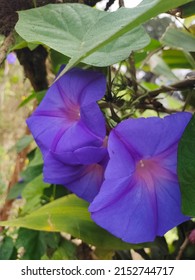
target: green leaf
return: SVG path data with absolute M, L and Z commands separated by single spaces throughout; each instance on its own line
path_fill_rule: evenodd
M 6 237 L 5 238 L 0 246 L 0 260 L 8 260 L 10 259 L 14 249 L 14 243 L 12 238 L 8 236 Z
M 29 182 L 33 180 L 42 173 L 43 166 L 43 162 L 42 155 L 39 149 L 37 148 L 36 147 L 34 154 L 33 152 L 33 157 L 30 161 L 30 162 L 25 170 L 21 173 L 21 177 L 25 182 Z
M 118 38 L 127 32 L 138 26 L 142 24 L 151 18 L 156 16 L 161 13 L 165 12 L 180 5 L 190 2 L 190 0 L 176 0 L 172 1 L 168 0 L 143 0 L 136 8 L 130 9 L 121 8 L 115 12 L 110 13 L 106 16 L 101 18 L 98 22 L 93 25 L 87 35 L 90 40 L 86 42 L 83 42 L 82 46 L 80 46 L 80 54 L 76 55 L 71 59 L 66 67 L 61 74 L 62 75 L 81 61 L 107 44 Z
M 44 233 L 40 231 L 31 230 L 23 228 L 20 228 L 18 232 L 18 236 L 16 242 L 16 246 L 18 249 L 22 247 L 24 249 L 24 253 L 22 257 L 23 260 L 36 260 L 40 259 L 43 255 L 46 249 L 45 237 L 45 233 Z
M 33 158 L 30 162 L 28 166 L 29 167 L 33 167 L 41 165 L 43 165 L 43 161 L 41 152 L 39 148 L 36 148 L 35 153 Z
M 5 226 L 10 226 L 23 227 L 38 230 L 45 231 L 60 232 L 64 232 L 68 233 L 77 238 L 81 239 L 85 242 L 92 245 L 106 249 L 122 249 L 137 248 L 143 246 L 149 246 L 149 244 L 142 244 L 134 245 L 124 242 L 117 238 L 113 236 L 109 233 L 95 224 L 91 219 L 88 210 L 88 203 L 80 199 L 74 195 L 69 195 L 62 198 L 56 200 L 42 207 L 28 215 L 24 217 L 9 221 L 0 222 L 0 225 Z
M 195 113 L 192 118 L 188 124 L 185 130 L 179 143 L 178 152 L 178 175 L 182 196 L 182 210 L 184 214 L 191 216 L 195 216 Z
M 10 190 L 8 194 L 6 199 L 9 200 L 10 200 L 20 197 L 22 192 L 26 185 L 26 182 L 19 182 L 15 184 Z
M 155 74 L 164 76 L 165 77 L 170 81 L 170 80 L 174 82 L 174 81 L 178 81 L 178 79 L 177 77 L 172 71 L 162 58 L 156 54 L 155 54 L 151 57 L 150 62 L 152 70 Z
M 181 15 L 183 19 L 184 18 L 192 16 L 195 14 L 195 4 L 194 0 L 193 1 L 187 4 L 183 5 L 180 7 L 179 7 L 181 11 Z
M 30 201 L 28 205 L 31 204 L 35 203 L 35 200 L 40 206 L 40 197 L 43 192 L 49 185 L 45 184 L 42 179 L 42 175 L 43 164 L 42 155 L 39 149 L 37 147 L 33 152 L 33 156 L 28 165 L 26 169 L 20 174 L 21 180 L 13 186 L 10 190 L 8 194 L 7 199 L 14 199 L 20 196 L 21 196 L 22 192 L 25 197 L 26 192 L 31 192 L 31 194 L 29 198 L 29 201 L 32 198 L 33 201 Z M 38 193 L 36 187 L 34 190 L 34 185 L 39 185 Z M 27 186 L 27 190 L 23 191 Z M 24 198 L 28 198 L 28 196 Z
M 30 102 L 32 100 L 36 98 L 36 94 L 34 92 L 26 98 L 19 104 L 18 108 L 20 108 L 24 106 Z
M 24 136 L 20 139 L 17 141 L 16 145 L 16 149 L 18 153 L 20 152 L 28 146 L 33 140 L 33 139 L 32 135 L 26 135 Z
M 19 20 L 16 27 L 17 32 L 28 42 L 40 42 L 59 52 L 69 57 L 74 57 L 79 55 L 81 50 L 85 51 L 86 46 L 97 40 L 98 32 L 102 33 L 100 40 L 106 40 L 112 26 L 112 22 L 106 22 L 106 25 L 101 27 L 100 30 L 97 28 L 103 18 L 108 18 L 109 14 L 106 12 L 94 9 L 84 5 L 74 4 L 62 4 L 60 5 L 50 5 L 35 9 L 19 12 Z M 136 27 L 135 29 L 117 38 L 113 41 L 108 43 L 98 51 L 83 61 L 88 64 L 98 66 L 107 66 L 118 62 L 127 58 L 132 50 L 137 50 L 142 48 L 150 42 L 150 39 L 143 27 Z M 103 32 L 106 28 L 107 32 Z
M 28 166 L 26 170 L 22 171 L 21 176 L 21 177 L 25 182 L 29 182 L 33 180 L 42 173 L 43 167 L 43 166 L 41 163 L 40 165 L 30 166 Z
M 38 103 L 40 103 L 44 97 L 46 92 L 46 90 L 41 90 L 43 91 L 34 92 L 26 98 L 19 104 L 18 108 L 20 108 L 24 106 L 32 100 L 35 99 L 37 99 Z
M 25 198 L 26 202 L 22 210 L 22 214 L 31 212 L 35 209 L 41 206 L 41 199 L 43 195 L 44 190 L 50 186 L 50 184 L 47 184 L 43 182 L 43 179 L 42 174 L 41 174 L 28 183 L 22 191 L 22 197 Z
M 190 55 L 191 54 L 186 55 L 186 53 L 181 50 L 171 49 L 167 50 L 164 50 L 162 53 L 162 57 L 163 59 L 171 69 L 177 68 L 180 69 L 180 68 L 184 69 L 188 69 L 195 68 L 195 63 L 192 58 L 190 59 L 188 55 Z
M 179 48 L 189 52 L 194 52 L 195 50 L 195 36 L 190 33 L 189 32 L 177 29 L 178 28 L 169 27 L 163 36 L 161 40 L 162 43 L 168 46 L 176 48 Z
M 75 260 L 77 259 L 76 255 L 77 251 L 77 246 L 70 241 L 65 239 L 64 240 L 60 245 L 58 249 L 53 254 L 51 259 L 54 260 Z
M 51 49 L 49 53 L 50 54 L 50 58 L 52 66 L 52 71 L 56 74 L 57 74 L 61 66 L 61 65 L 66 64 L 68 63 L 69 59 L 69 58 L 61 53 L 58 52 L 52 49 Z
M 32 51 L 39 45 L 30 43 L 27 42 L 16 33 L 14 33 L 14 44 L 10 49 L 9 51 L 11 52 L 12 51 L 20 49 L 27 47 Z

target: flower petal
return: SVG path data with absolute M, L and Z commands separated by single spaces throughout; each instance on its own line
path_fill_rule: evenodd
M 88 129 L 87 130 L 84 123 L 80 121 L 77 124 L 73 125 L 62 134 L 60 138 L 58 138 L 56 142 L 54 146 L 53 144 L 51 149 L 57 153 L 70 152 L 83 147 L 87 146 L 102 147 L 104 139 L 94 136 Z
M 83 70 L 78 68 L 74 68 L 70 70 L 64 75 L 56 82 L 59 88 L 60 92 L 62 92 L 65 97 L 69 99 L 74 103 L 80 104 L 81 106 L 89 104 L 101 99 L 104 96 L 106 88 L 106 80 L 103 74 L 99 72 L 88 70 Z M 61 73 L 62 68 L 65 68 L 63 66 L 60 71 Z
M 69 122 L 68 122 L 62 118 L 51 116 L 53 117 L 47 116 L 37 116 L 33 115 L 26 120 L 26 121 L 29 128 L 36 142 L 44 156 L 48 153 L 48 151 L 51 147 L 54 140 L 61 130 L 66 131 L 66 129 L 70 126 Z
M 108 151 L 110 156 L 110 160 L 106 169 L 105 178 L 110 178 L 108 179 L 114 178 L 120 178 L 128 176 L 132 174 L 135 170 L 135 162 L 131 156 L 131 155 L 124 144 L 122 143 L 113 130 L 110 134 L 109 136 L 108 143 Z
M 131 153 L 137 160 L 140 158 L 147 158 L 152 156 L 157 155 L 163 152 L 172 145 L 176 143 L 180 138 L 185 128 L 191 117 L 191 113 L 183 112 L 178 113 L 167 116 L 164 118 L 151 117 L 146 119 L 142 118 L 134 119 L 129 119 L 122 122 L 114 129 L 119 138 L 124 142 Z
M 83 171 L 80 175 L 78 179 L 73 181 L 70 183 L 66 184 L 67 188 L 80 197 L 89 202 L 92 202 L 98 193 L 102 184 L 104 177 L 104 169 L 102 165 L 98 164 L 92 164 L 85 167 Z
M 87 129 L 97 137 L 104 139 L 106 135 L 105 119 L 99 107 L 96 103 L 91 103 L 91 104 L 84 106 L 81 109 L 81 119 L 82 121 L 85 125 L 86 129 Z
M 58 152 L 60 153 L 50 151 L 50 152 L 56 160 L 58 160 L 65 164 L 72 165 L 78 165 L 80 164 L 87 165 L 101 162 L 107 155 L 107 149 L 104 147 L 99 147 L 89 146 L 85 146 L 87 147 L 80 148 L 70 152 Z
M 143 181 L 138 182 L 131 178 L 125 178 L 127 179 L 106 180 L 103 184 L 99 193 L 91 204 L 89 208 L 92 218 L 96 223 L 116 236 L 127 242 L 134 243 L 153 241 L 156 234 L 157 219 L 156 218 L 155 199 L 154 194 L 148 191 L 147 187 Z
M 52 153 L 48 153 L 47 157 L 44 160 L 44 167 L 43 169 L 44 181 L 54 184 L 60 184 L 65 186 L 71 191 L 80 197 L 90 202 L 92 201 L 99 191 L 100 188 L 103 181 L 104 175 L 104 166 L 100 164 L 82 165 L 71 165 L 65 164 L 55 158 L 55 157 Z
M 157 179 L 155 188 L 156 192 L 157 208 L 158 218 L 158 222 L 157 235 L 161 236 L 165 234 L 167 231 L 176 226 L 186 221 L 190 218 L 182 214 L 181 209 L 181 195 L 179 187 L 178 182 L 173 181 L 162 178 L 158 178 L 160 179 Z
M 85 167 L 81 165 L 71 165 L 65 164 L 55 158 L 52 154 L 53 153 L 48 153 L 46 157 L 44 159 L 44 165 L 43 169 L 44 181 L 53 184 L 59 184 L 66 185 L 66 184 L 78 179 L 80 175 L 83 171 Z

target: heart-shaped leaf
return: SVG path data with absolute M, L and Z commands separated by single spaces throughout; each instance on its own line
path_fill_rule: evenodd
M 83 51 L 89 45 L 96 40 L 96 30 L 102 19 L 106 17 L 107 18 L 109 14 L 106 12 L 94 9 L 87 6 L 75 4 L 61 4 L 57 5 L 50 5 L 35 9 L 19 12 L 19 20 L 16 26 L 17 32 L 28 42 L 39 42 L 46 45 L 55 50 L 71 58 L 79 55 L 81 50 Z M 107 66 L 118 62 L 127 58 L 131 51 L 140 49 L 146 46 L 150 41 L 150 39 L 143 27 L 139 26 L 112 41 L 101 48 L 96 52 L 83 60 L 85 63 L 96 66 Z M 102 32 L 101 40 L 106 40 L 108 35 L 104 31 L 105 28 L 112 28 L 110 24 L 107 23 L 108 26 L 102 26 L 97 32 Z

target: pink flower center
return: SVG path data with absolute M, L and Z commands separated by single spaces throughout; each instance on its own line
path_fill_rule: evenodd
M 135 175 L 138 181 L 139 180 L 143 180 L 149 188 L 154 187 L 155 183 L 161 179 L 162 178 L 173 181 L 177 180 L 177 175 L 173 173 L 163 165 L 163 157 L 155 157 L 157 158 L 141 159 L 141 160 L 137 162 L 136 167 Z
M 136 168 L 136 175 L 138 179 L 140 179 L 144 180 L 148 187 L 152 187 L 154 185 L 154 181 L 155 177 L 158 177 L 161 173 L 162 175 L 163 170 L 159 163 L 155 160 L 152 158 L 148 159 L 141 159 L 138 163 L 137 161 Z
M 71 122 L 75 122 L 79 120 L 80 118 L 80 108 L 79 106 L 74 104 L 74 105 L 69 106 L 68 110 L 66 110 L 66 115 L 67 119 Z

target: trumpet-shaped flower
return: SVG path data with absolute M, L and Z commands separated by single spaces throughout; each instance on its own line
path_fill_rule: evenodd
M 104 117 L 97 103 L 104 95 L 106 87 L 106 80 L 102 73 L 74 68 L 60 78 L 51 86 L 40 104 L 31 117 L 27 119 L 27 124 L 33 135 L 43 155 L 44 165 L 44 177 L 45 181 L 58 184 L 62 184 L 68 187 L 81 197 L 89 201 L 93 199 L 102 184 L 104 164 L 100 163 L 107 157 L 107 148 L 104 143 L 106 134 Z
M 185 221 L 190 218 L 183 215 L 181 211 L 181 198 L 177 174 L 177 153 L 178 143 L 185 128 L 191 117 L 191 113 L 178 113 L 162 118 L 153 117 L 149 118 L 129 119 L 122 122 L 114 128 L 109 137 L 108 144 L 108 150 L 110 158 L 105 173 L 105 180 L 98 194 L 90 205 L 89 210 L 94 221 L 101 226 L 126 242 L 136 243 L 152 241 L 158 236 L 162 236 L 170 229 Z

